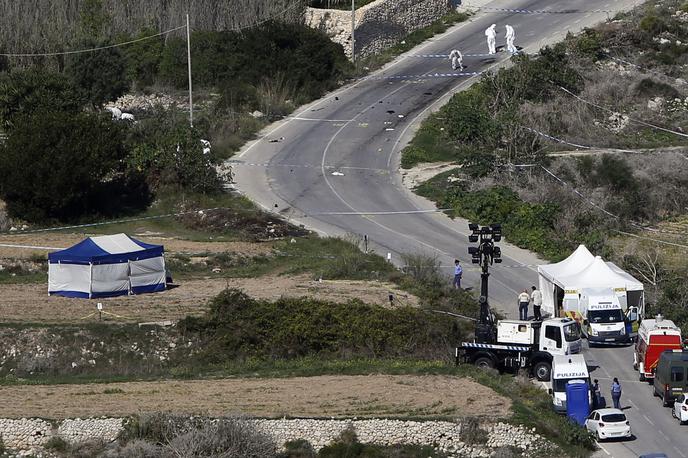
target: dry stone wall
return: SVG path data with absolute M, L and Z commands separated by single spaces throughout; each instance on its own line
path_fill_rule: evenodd
M 412 421 L 381 419 L 351 420 L 281 419 L 257 419 L 252 421 L 259 430 L 270 436 L 280 448 L 286 442 L 304 438 L 318 450 L 331 443 L 347 429 L 353 429 L 360 442 L 382 445 L 429 445 L 450 456 L 490 457 L 501 447 L 513 447 L 522 451 L 524 455 L 538 454 L 548 456 L 556 456 L 559 452 L 554 445 L 533 430 L 506 423 L 486 424 L 481 427 L 487 436 L 479 444 L 469 441 L 462 429 L 461 423 L 444 421 Z M 124 418 L 104 418 L 68 419 L 52 422 L 41 419 L 0 419 L 0 436 L 8 449 L 38 455 L 51 437 L 58 437 L 73 444 L 91 441 L 113 442 L 123 430 Z
M 449 0 L 377 0 L 360 8 L 355 11 L 355 29 L 354 34 L 356 45 L 355 50 L 357 58 L 377 53 L 391 46 L 413 31 L 426 27 L 449 12 L 450 4 Z M 333 41 L 342 45 L 347 56 L 351 59 L 351 12 L 339 10 L 308 8 L 306 12 L 306 25 L 324 31 Z

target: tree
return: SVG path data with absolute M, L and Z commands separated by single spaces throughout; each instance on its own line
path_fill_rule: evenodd
M 118 48 L 109 48 L 96 51 L 77 54 L 71 57 L 68 61 L 66 72 L 70 77 L 75 86 L 79 88 L 83 97 L 96 107 L 100 107 L 103 103 L 117 99 L 130 88 L 126 73 L 126 61 Z M 107 42 L 97 42 L 89 40 L 83 42 L 80 46 L 84 48 L 93 48 L 107 45 Z
M 0 195 L 7 205 L 7 210 L 11 216 L 34 222 L 67 221 L 93 215 L 111 215 L 131 209 L 144 208 L 150 201 L 147 189 L 138 174 L 124 174 L 125 149 L 123 145 L 123 125 L 112 122 L 107 116 L 80 113 L 38 112 L 18 118 L 5 143 L 0 150 Z
M 131 132 L 128 142 L 132 145 L 132 151 L 127 160 L 130 168 L 144 173 L 151 188 L 157 191 L 168 187 L 204 193 L 216 191 L 220 189 L 220 180 L 213 164 L 211 154 L 205 154 L 200 131 L 187 125 L 185 119 L 177 118 L 166 113 L 159 113 L 157 116 L 138 124 Z
M 11 128 L 15 118 L 20 115 L 27 116 L 39 111 L 43 112 L 54 111 L 69 113 L 76 113 L 83 105 L 84 101 L 71 81 L 63 75 L 33 69 L 24 71 L 15 71 L 0 77 L 0 121 L 5 128 Z

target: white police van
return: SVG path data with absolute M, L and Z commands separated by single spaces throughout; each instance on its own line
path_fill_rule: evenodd
M 552 386 L 549 391 L 552 396 L 554 410 L 559 413 L 566 413 L 566 384 L 574 380 L 583 380 L 590 388 L 590 378 L 586 362 L 583 355 L 577 354 L 575 355 L 557 355 L 553 357 L 552 368 Z M 590 390 L 588 390 L 589 402 L 592 402 Z

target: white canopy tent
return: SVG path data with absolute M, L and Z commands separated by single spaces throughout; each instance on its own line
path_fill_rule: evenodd
M 584 245 L 581 245 L 568 257 L 556 264 L 538 265 L 539 288 L 543 296 L 543 312 L 555 316 L 555 304 L 559 303 L 563 297 L 566 286 L 560 279 L 564 277 L 572 275 L 582 271 L 586 268 L 596 259 Z
M 166 275 L 163 246 L 148 244 L 132 238 L 124 234 L 115 234 L 88 238 L 69 248 L 49 253 L 48 286 L 48 294 L 70 297 L 91 298 L 106 297 L 162 291 L 166 289 Z

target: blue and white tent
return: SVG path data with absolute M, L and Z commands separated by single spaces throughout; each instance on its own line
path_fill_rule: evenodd
M 59 295 L 69 297 L 93 298 L 145 293 L 166 290 L 166 275 L 163 246 L 144 243 L 121 233 L 113 235 L 90 237 L 69 248 L 49 254 L 48 285 L 49 295 Z

